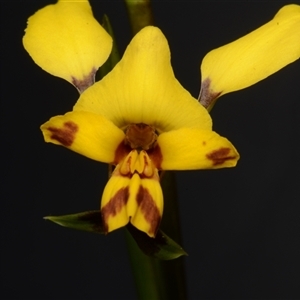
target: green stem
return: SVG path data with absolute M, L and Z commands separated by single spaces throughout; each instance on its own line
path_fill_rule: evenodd
M 156 259 L 145 255 L 138 247 L 134 240 L 128 231 L 126 231 L 126 240 L 133 274 L 136 284 L 138 299 L 144 300 L 149 299 L 165 299 L 171 300 L 175 299 L 182 300 L 187 299 L 184 264 L 184 258 L 182 257 L 172 260 L 165 261 Z M 179 243 L 181 238 L 180 236 L 179 215 L 178 205 L 176 197 L 176 188 L 175 176 L 173 172 L 168 172 L 163 175 L 161 184 L 164 194 L 164 203 L 166 214 L 164 214 L 161 226 L 163 230 L 168 231 Z
M 135 280 L 138 297 L 139 300 L 167 299 L 170 299 L 167 292 L 166 287 L 165 277 L 163 275 L 163 271 L 161 267 L 161 261 L 158 260 L 145 255 L 139 248 L 129 232 L 126 229 L 126 237 L 127 247 L 131 264 L 132 270 L 133 275 Z
M 182 245 L 181 233 L 180 228 L 180 223 L 179 208 L 177 196 L 176 183 L 175 173 L 170 171 L 164 173 L 161 180 L 161 184 L 164 196 L 164 211 L 166 212 L 163 217 L 161 225 L 161 229 L 179 244 Z M 186 283 L 185 276 L 184 257 L 180 257 L 174 260 L 162 262 L 163 264 L 165 274 L 167 279 L 168 289 L 175 297 L 173 295 L 172 299 L 187 299 Z
M 126 5 L 129 18 L 133 34 L 134 35 L 142 29 L 143 27 L 154 24 L 152 11 L 151 8 L 151 1 L 149 0 L 124 0 Z

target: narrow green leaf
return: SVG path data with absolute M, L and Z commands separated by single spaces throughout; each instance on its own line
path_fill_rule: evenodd
M 133 226 L 129 223 L 126 227 L 138 245 L 141 250 L 147 255 L 153 257 L 164 260 L 170 260 L 187 254 L 180 246 L 165 234 L 159 230 L 155 238 L 151 238 L 145 233 L 140 231 Z M 44 217 L 45 220 L 49 220 L 59 225 L 70 228 L 85 231 L 97 233 L 104 234 L 103 224 L 100 211 L 96 210 L 97 211 L 90 211 L 67 215 L 57 216 L 48 216 Z
M 68 215 L 56 216 L 48 216 L 44 217 L 44 219 L 49 220 L 59 225 L 70 228 L 80 230 L 97 233 L 100 234 L 104 234 L 103 221 L 102 223 L 101 213 L 98 209 L 97 211 L 90 211 L 73 214 Z
M 181 246 L 179 245 L 164 233 L 160 229 L 155 238 L 151 238 L 145 233 L 137 229 L 129 223 L 127 226 L 128 231 L 129 231 L 141 250 L 147 255 L 158 259 L 165 260 L 171 260 L 179 257 L 184 255 L 187 256 L 187 253 L 183 250 Z

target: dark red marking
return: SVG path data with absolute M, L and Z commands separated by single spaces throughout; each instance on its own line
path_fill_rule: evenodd
M 72 76 L 72 84 L 76 87 L 80 94 L 82 93 L 89 87 L 95 83 L 95 75 L 97 70 L 94 67 L 91 72 L 86 76 L 85 76 L 83 80 L 79 80 L 76 78 Z
M 139 191 L 138 191 L 136 200 L 146 220 L 150 225 L 149 235 L 150 234 L 155 236 L 157 232 L 161 220 L 161 216 L 159 211 L 151 195 L 147 189 L 141 186 L 140 185 Z
M 125 188 L 121 188 L 109 201 L 101 210 L 101 212 L 103 223 L 104 230 L 107 234 L 108 230 L 108 220 L 110 216 L 116 216 L 122 209 L 127 203 L 129 198 L 129 188 L 127 187 Z
M 212 107 L 212 106 L 217 98 L 221 95 L 222 92 L 214 92 L 210 87 L 211 83 L 211 79 L 210 78 L 206 78 L 206 79 L 202 81 L 201 88 L 201 89 L 198 100 L 199 100 L 200 104 L 202 104 L 205 108 Z
M 63 128 L 48 127 L 47 129 L 51 132 L 52 132 L 51 139 L 56 140 L 62 144 L 63 145 L 67 147 L 71 146 L 75 138 L 75 135 L 78 130 L 78 125 L 70 121 L 63 123 Z
M 155 147 L 147 151 L 148 155 L 156 168 L 159 170 L 161 170 L 161 165 L 163 158 L 163 156 L 160 148 L 158 144 Z
M 131 149 L 128 145 L 125 145 L 124 141 L 122 141 L 117 148 L 115 152 L 115 157 L 113 163 L 115 165 L 116 165 L 121 161 L 130 153 Z
M 224 162 L 228 160 L 234 159 L 237 157 L 233 156 L 228 156 L 228 155 L 230 152 L 230 148 L 220 148 L 220 149 L 212 151 L 212 152 L 206 155 L 207 158 L 213 161 L 213 165 L 220 165 L 224 163 Z

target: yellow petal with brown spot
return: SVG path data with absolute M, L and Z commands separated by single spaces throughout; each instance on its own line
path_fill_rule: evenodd
M 129 172 L 122 173 L 125 169 L 123 164 L 127 165 L 127 160 L 133 158 L 138 151 L 132 151 L 121 163 L 117 165 L 113 173 L 104 190 L 101 202 L 101 210 L 104 227 L 107 233 L 126 225 L 129 221 L 138 229 L 146 233 L 151 237 L 155 236 L 161 220 L 163 209 L 163 196 L 159 181 L 159 176 L 156 168 L 151 178 L 145 178 L 143 173 L 138 174 L 139 166 L 135 169 L 134 169 L 132 174 Z M 136 160 L 131 163 L 135 166 L 139 158 L 145 158 L 141 155 L 136 157 Z M 129 166 L 128 170 L 132 169 Z
M 155 237 L 161 221 L 163 210 L 163 196 L 161 187 L 159 181 L 154 179 L 141 179 L 139 187 L 136 195 L 137 209 L 130 222 L 138 229 L 146 233 L 151 237 Z
M 225 138 L 212 131 L 188 128 L 183 128 L 181 129 L 161 134 L 158 138 L 158 145 L 159 145 L 162 157 L 161 165 L 161 169 L 166 170 L 184 170 L 207 169 L 214 169 L 228 167 L 234 167 L 239 159 L 239 154 L 231 143 Z
M 215 99 L 221 95 L 248 87 L 267 77 L 300 58 L 300 6 L 292 4 L 282 7 L 272 20 L 264 25 L 239 39 L 233 42 L 209 52 L 204 58 L 201 66 L 202 82 L 202 87 L 200 97 L 200 102 L 206 107 L 211 107 Z
M 28 19 L 28 24 L 23 40 L 23 44 L 25 48 L 35 62 L 37 64 L 46 71 L 55 76 L 61 77 L 74 85 L 81 91 L 93 83 L 95 71 L 105 62 L 109 55 L 112 47 L 112 39 L 109 35 L 94 18 L 91 8 L 87 0 L 76 1 L 60 0 L 57 4 L 49 5 L 38 11 Z
M 118 172 L 118 166 L 117 166 L 112 176 L 109 180 L 105 187 L 102 197 L 101 204 L 101 211 L 103 224 L 106 232 L 110 232 L 114 230 L 124 226 L 129 222 L 128 205 L 129 198 L 130 192 L 129 190 L 130 178 L 125 176 L 120 176 Z
M 125 136 L 122 130 L 118 128 L 111 122 L 102 116 L 93 114 L 94 113 L 79 111 L 81 112 L 70 112 L 61 116 L 55 116 L 41 126 L 42 131 L 46 142 L 50 142 L 59 145 L 65 146 L 71 150 L 90 158 L 101 162 L 110 163 L 114 162 L 115 156 L 115 152 L 120 143 L 123 141 Z

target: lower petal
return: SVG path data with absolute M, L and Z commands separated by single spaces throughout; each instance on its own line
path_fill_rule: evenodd
M 158 171 L 154 174 L 153 178 L 141 178 L 140 174 L 135 173 L 131 176 L 125 176 L 120 173 L 121 164 L 116 167 L 104 190 L 101 202 L 101 212 L 105 231 L 110 232 L 124 226 L 129 222 L 130 222 L 138 229 L 146 233 L 153 238 L 156 234 L 161 220 L 163 209 L 163 196 L 159 181 Z
M 101 211 L 103 223 L 104 228 L 105 232 L 110 232 L 121 227 L 125 226 L 129 221 L 129 217 L 127 209 L 128 202 L 130 193 L 129 188 L 130 178 L 123 176 L 117 175 L 116 177 L 115 172 L 112 176 L 105 187 L 102 197 L 101 204 Z
M 115 158 L 115 151 L 124 138 L 124 133 L 111 122 L 102 116 L 88 112 L 80 111 L 70 112 L 64 115 L 54 117 L 41 126 L 45 141 L 64 146 L 78 153 L 95 160 L 107 163 L 112 163 Z
M 158 180 L 150 179 L 140 179 L 140 181 L 134 201 L 137 203 L 137 209 L 135 213 L 132 217 L 130 221 L 136 228 L 146 233 L 151 237 L 155 237 L 161 220 L 163 209 L 163 197 L 162 190 L 160 184 Z M 136 173 L 134 176 L 138 176 Z
M 235 166 L 239 158 L 239 154 L 231 143 L 225 138 L 212 131 L 188 128 L 184 128 L 164 133 L 159 136 L 157 141 L 162 155 L 162 159 L 160 167 L 164 170 L 178 170 L 213 169 Z

